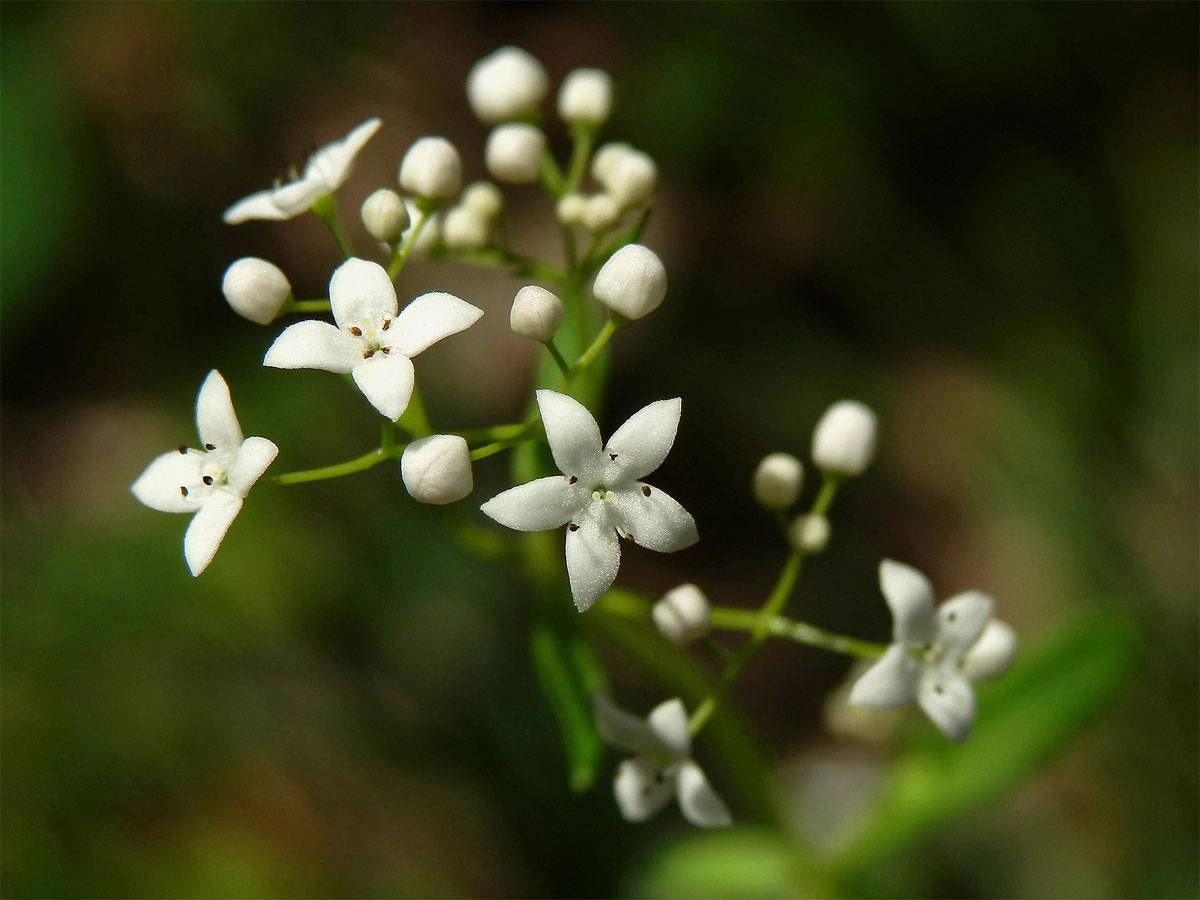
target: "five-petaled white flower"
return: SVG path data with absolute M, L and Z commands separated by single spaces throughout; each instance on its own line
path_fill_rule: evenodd
M 682 407 L 679 399 L 655 401 L 631 416 L 603 446 L 596 421 L 585 407 L 567 395 L 548 390 L 538 390 L 537 400 L 549 447 L 562 475 L 545 477 L 504 491 L 481 506 L 482 511 L 503 525 L 527 532 L 567 526 L 565 557 L 572 595 L 580 612 L 589 608 L 615 581 L 620 561 L 619 539 L 624 538 L 652 550 L 670 552 L 690 546 L 699 540 L 694 519 L 680 504 L 664 492 L 638 480 L 658 469 L 674 443 Z
M 279 447 L 264 437 L 243 438 L 226 383 L 218 371 L 212 370 L 203 383 L 196 402 L 196 424 L 203 449 L 197 450 L 182 446 L 155 459 L 131 486 L 132 493 L 144 504 L 159 511 L 194 514 L 184 537 L 184 556 L 193 577 L 199 575 L 210 562 L 252 486 L 276 457 Z
M 343 184 L 350 174 L 356 155 L 382 124 L 380 119 L 372 118 L 353 129 L 345 138 L 322 147 L 310 156 L 302 173 L 293 172 L 290 181 L 250 195 L 237 202 L 224 212 L 223 219 L 228 224 L 238 224 L 252 219 L 287 220 L 308 211 L 319 197 L 333 193 Z
M 933 588 L 927 578 L 912 567 L 889 560 L 882 561 L 879 574 L 882 591 L 894 617 L 894 642 L 880 659 L 857 680 L 850 693 L 850 704 L 887 709 L 902 706 L 914 698 L 940 731 L 954 741 L 966 740 L 975 716 L 975 701 L 969 678 L 977 667 L 982 677 L 991 677 L 1005 668 L 1015 650 L 1015 635 L 1010 628 L 992 629 L 1006 646 L 999 652 L 993 647 L 986 648 L 988 664 L 986 673 L 972 663 L 971 652 L 992 619 L 993 600 L 979 591 L 964 592 L 946 600 L 935 612 Z
M 629 821 L 643 821 L 659 811 L 675 796 L 686 819 L 697 826 L 708 827 L 729 825 L 732 820 L 725 804 L 712 788 L 702 770 L 691 758 L 691 738 L 686 710 L 678 698 L 666 701 L 653 709 L 644 721 L 621 709 L 600 692 L 592 695 L 597 729 L 605 739 L 635 755 L 620 764 L 614 780 L 614 794 L 623 817 Z
M 351 257 L 334 271 L 329 288 L 331 309 L 336 325 L 316 320 L 303 321 L 286 328 L 267 351 L 262 364 L 283 369 L 311 368 L 351 375 L 369 402 L 383 415 L 395 422 L 406 410 L 414 387 L 414 370 L 411 358 L 441 339 L 466 329 L 483 315 L 482 310 L 448 293 L 436 292 L 418 296 L 397 315 L 398 305 L 395 289 L 385 270 L 376 263 Z

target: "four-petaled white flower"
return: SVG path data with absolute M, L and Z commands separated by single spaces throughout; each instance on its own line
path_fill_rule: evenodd
M 967 668 L 969 653 L 979 640 L 992 618 L 993 600 L 979 591 L 964 592 L 947 600 L 935 610 L 933 589 L 927 578 L 912 567 L 886 559 L 880 565 L 880 585 L 894 619 L 894 641 L 882 658 L 858 679 L 851 690 L 850 704 L 888 709 L 902 706 L 914 698 L 940 731 L 954 741 L 966 740 L 975 716 L 975 703 Z M 989 668 L 988 675 L 998 674 L 1011 658 L 1016 643 L 1013 635 L 1004 664 Z
M 227 224 L 238 224 L 252 219 L 275 220 L 287 220 L 308 211 L 319 197 L 333 193 L 343 184 L 350 174 L 356 155 L 382 124 L 380 119 L 372 118 L 355 128 L 343 139 L 324 146 L 310 156 L 302 173 L 293 173 L 292 180 L 286 183 L 277 183 L 273 188 L 252 194 L 237 202 L 224 213 L 223 218 Z
M 643 720 L 621 709 L 604 695 L 596 692 L 592 699 L 597 729 L 605 739 L 635 755 L 620 764 L 614 780 L 614 794 L 623 817 L 629 821 L 643 821 L 661 810 L 673 796 L 677 797 L 682 813 L 689 822 L 704 827 L 729 825 L 732 820 L 725 804 L 712 788 L 702 770 L 691 758 L 691 738 L 686 710 L 678 698 L 661 703 Z
M 243 438 L 226 383 L 218 371 L 212 370 L 202 385 L 196 404 L 196 424 L 203 449 L 197 450 L 182 446 L 155 459 L 131 486 L 132 493 L 144 504 L 159 511 L 194 514 L 184 537 L 184 558 L 193 576 L 199 575 L 210 562 L 252 486 L 276 457 L 279 447 L 264 437 Z
M 567 526 L 565 557 L 572 595 L 580 612 L 589 608 L 615 582 L 620 560 L 619 539 L 623 538 L 653 550 L 668 552 L 686 548 L 699 540 L 692 515 L 666 493 L 638 480 L 658 469 L 675 441 L 682 403 L 678 398 L 653 402 L 630 417 L 603 446 L 596 421 L 585 407 L 567 395 L 548 390 L 538 390 L 537 400 L 549 447 L 562 475 L 545 477 L 504 491 L 481 506 L 482 511 L 505 526 L 526 532 Z
M 466 329 L 483 315 L 482 310 L 448 293 L 436 292 L 418 296 L 397 315 L 398 305 L 395 289 L 385 270 L 375 262 L 350 258 L 333 273 L 329 288 L 331 309 L 336 325 L 316 320 L 303 321 L 286 328 L 267 351 L 262 364 L 283 369 L 311 368 L 351 375 L 369 402 L 383 415 L 395 422 L 406 410 L 414 387 L 414 370 L 411 358 L 441 339 Z

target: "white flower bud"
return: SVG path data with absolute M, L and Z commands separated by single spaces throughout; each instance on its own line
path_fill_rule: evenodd
M 753 477 L 753 493 L 757 502 L 768 508 L 777 509 L 785 509 L 794 504 L 800 492 L 803 480 L 803 465 L 797 458 L 787 453 L 773 453 L 763 458 L 755 470 Z
M 993 618 L 989 621 L 980 637 L 961 659 L 962 673 L 971 681 L 985 680 L 999 676 L 1010 667 L 1018 646 L 1018 640 L 1015 630 L 1005 622 Z
M 583 205 L 581 213 L 581 222 L 589 231 L 596 232 L 607 231 L 617 224 L 621 216 L 620 208 L 615 200 L 607 194 L 601 193 L 587 198 Z
M 488 171 L 499 180 L 514 184 L 524 184 L 537 182 L 540 162 L 546 147 L 545 135 L 536 126 L 520 123 L 510 123 L 497 126 L 491 133 L 487 142 L 485 155 Z
M 490 239 L 490 224 L 488 220 L 480 216 L 474 210 L 464 205 L 460 204 L 455 206 L 446 213 L 442 225 L 442 239 L 448 249 L 461 251 L 476 250 L 486 247 Z
M 557 101 L 559 115 L 565 122 L 598 125 L 606 121 L 611 113 L 613 88 L 611 77 L 604 71 L 592 68 L 581 68 L 568 73 L 561 86 Z
M 606 192 L 613 197 L 622 208 L 626 208 L 637 205 L 649 199 L 655 190 L 657 175 L 657 168 L 651 157 L 640 151 L 631 150 L 619 156 L 605 171 L 605 178 L 597 179 L 604 187 Z
M 461 204 L 470 209 L 482 218 L 490 222 L 498 216 L 503 208 L 503 196 L 499 188 L 489 182 L 481 181 L 472 184 L 464 191 L 461 200 Z
M 401 459 L 401 473 L 404 484 L 411 496 L 419 502 L 442 505 L 462 499 L 471 493 L 474 485 L 467 442 L 459 435 L 435 435 L 412 441 L 404 450 Z
M 284 274 L 277 266 L 261 258 L 247 257 L 236 261 L 227 268 L 222 280 L 222 291 L 228 303 L 238 315 L 259 324 L 266 325 L 274 320 L 292 293 L 290 283 Z
M 515 296 L 510 315 L 510 325 L 515 334 L 544 343 L 552 339 L 564 317 L 564 306 L 559 297 L 544 288 L 532 284 L 520 289 Z
M 806 554 L 817 554 L 822 552 L 828 544 L 831 533 L 830 525 L 826 517 L 818 515 L 803 515 L 796 518 L 792 523 L 788 530 L 789 539 L 794 549 L 798 552 Z
M 814 431 L 812 457 L 817 466 L 828 473 L 852 476 L 860 475 L 870 463 L 874 454 L 876 441 L 877 421 L 874 411 L 858 401 L 839 401 L 831 406 L 822 416 Z
M 534 111 L 548 92 L 548 77 L 541 63 L 527 52 L 516 47 L 506 46 L 479 60 L 470 71 L 467 83 L 467 93 L 470 106 L 480 120 L 486 124 L 493 124 L 513 119 Z
M 461 161 L 457 150 L 452 143 L 442 137 L 424 137 L 417 140 L 405 154 L 399 169 L 399 184 L 404 190 L 421 198 L 444 199 L 460 190 L 462 177 Z
M 569 226 L 580 225 L 583 221 L 584 214 L 587 204 L 587 198 L 576 192 L 572 192 L 563 195 L 559 200 L 556 206 L 556 214 L 561 224 Z
M 593 293 L 598 301 L 630 319 L 641 318 L 658 307 L 665 297 L 667 289 L 667 278 L 665 268 L 657 255 L 645 246 L 638 244 L 629 244 L 617 250 L 602 267 L 595 278 Z
M 679 586 L 666 593 L 652 608 L 652 617 L 660 632 L 671 641 L 682 644 L 706 635 L 711 627 L 711 614 L 707 596 L 694 584 L 688 583 Z
M 389 189 L 383 188 L 375 191 L 366 198 L 361 207 L 360 214 L 365 228 L 374 239 L 389 244 L 395 243 L 409 226 L 410 220 L 407 208 L 399 194 Z
M 591 169 L 592 177 L 600 184 L 605 184 L 611 171 L 622 158 L 629 154 L 638 152 L 631 145 L 621 142 L 611 142 L 603 145 L 597 150 L 593 158 Z

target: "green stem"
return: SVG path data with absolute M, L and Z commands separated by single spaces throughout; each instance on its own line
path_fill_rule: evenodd
M 767 622 L 768 636 L 790 640 L 810 646 L 848 655 L 865 658 L 878 658 L 886 651 L 887 645 L 844 636 L 809 624 L 777 615 Z M 714 606 L 710 608 L 713 628 L 753 632 L 759 625 L 760 613 L 756 611 L 726 607 Z
M 509 437 L 497 440 L 470 451 L 469 458 L 472 462 L 483 459 L 520 444 L 534 436 L 534 431 L 539 419 L 535 418 L 525 424 L 519 432 Z
M 565 374 L 562 386 L 563 392 L 583 371 L 588 368 L 604 348 L 609 340 L 618 329 L 629 322 L 627 318 L 613 310 L 609 315 L 603 327 L 591 344 Z
M 451 433 L 457 434 L 469 443 L 475 443 L 481 441 L 492 441 L 512 437 L 520 433 L 528 427 L 527 423 L 499 425 L 483 428 L 465 430 Z
M 581 125 L 572 129 L 573 147 L 566 181 L 563 192 L 568 193 L 576 191 L 583 178 L 591 152 L 595 134 L 594 126 L 587 125 Z
M 397 423 L 416 438 L 424 437 L 433 433 L 423 402 L 419 389 L 414 385 L 408 406 Z
M 331 308 L 330 300 L 326 299 L 298 300 L 290 297 L 279 311 L 278 316 L 288 315 L 288 314 L 308 312 L 329 312 Z
M 563 194 L 564 185 L 563 176 L 552 154 L 546 149 L 539 162 L 539 177 L 544 187 L 555 200 Z
M 416 223 L 413 226 L 408 240 L 402 246 L 398 245 L 387 268 L 388 275 L 393 281 L 399 275 L 428 221 L 431 217 L 431 212 L 420 209 Z
M 265 478 L 268 483 L 283 485 L 330 479 L 363 471 L 389 459 L 395 459 L 401 455 L 404 445 L 394 444 L 389 447 L 380 447 L 351 460 L 319 468 L 286 473 Z
M 566 283 L 569 274 L 560 268 L 544 262 L 512 252 L 504 248 L 496 247 L 475 251 L 460 251 L 446 254 L 445 258 L 455 262 L 482 267 L 499 268 L 511 268 L 513 275 L 526 276 L 559 284 Z
M 355 255 L 353 245 L 337 213 L 336 201 L 332 195 L 326 194 L 316 199 L 311 206 L 311 212 L 324 224 L 331 234 L 344 258 L 347 259 Z
M 570 367 L 552 340 L 548 340 L 544 344 L 558 366 L 564 377 L 569 375 Z

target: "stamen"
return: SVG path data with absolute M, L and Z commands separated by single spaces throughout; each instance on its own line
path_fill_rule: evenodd
M 604 493 L 603 499 L 607 502 L 611 502 L 614 499 L 615 495 L 610 489 Z
M 390 328 L 391 320 L 390 318 L 384 318 L 381 328 L 382 331 L 386 331 Z
M 188 495 L 188 489 L 184 486 L 181 485 L 180 488 L 181 495 L 186 498 Z
M 212 451 L 216 449 L 215 445 L 211 443 L 205 443 L 205 451 Z
M 942 685 L 939 684 L 934 686 L 934 692 L 940 695 L 944 694 L 944 689 Z
M 207 486 L 211 486 L 214 481 L 213 476 L 206 475 L 202 477 L 203 483 Z
M 947 622 L 954 622 L 957 616 L 956 612 L 952 611 L 948 613 L 947 618 Z
M 364 359 L 369 359 L 375 354 L 375 350 L 371 349 L 367 349 L 369 350 L 364 351 L 363 356 Z
M 391 350 L 391 346 L 385 346 L 381 348 L 381 352 L 385 355 L 389 354 Z
M 186 455 L 188 449 L 186 445 L 181 444 L 178 448 L 178 452 L 182 455 Z
M 591 496 L 592 500 L 599 500 L 603 497 L 599 490 L 594 490 Z
M 577 483 L 578 479 L 575 475 L 571 475 L 568 479 L 568 484 L 573 485 Z
M 642 493 L 645 497 L 651 497 L 651 487 L 644 485 L 640 488 Z
M 359 327 L 355 326 L 351 326 L 348 330 L 354 336 L 358 337 L 362 335 L 362 331 Z
M 618 456 L 618 454 L 614 453 L 609 453 L 610 460 L 615 460 Z
M 574 532 L 578 530 L 580 526 L 574 523 L 570 523 L 568 526 L 568 531 Z

